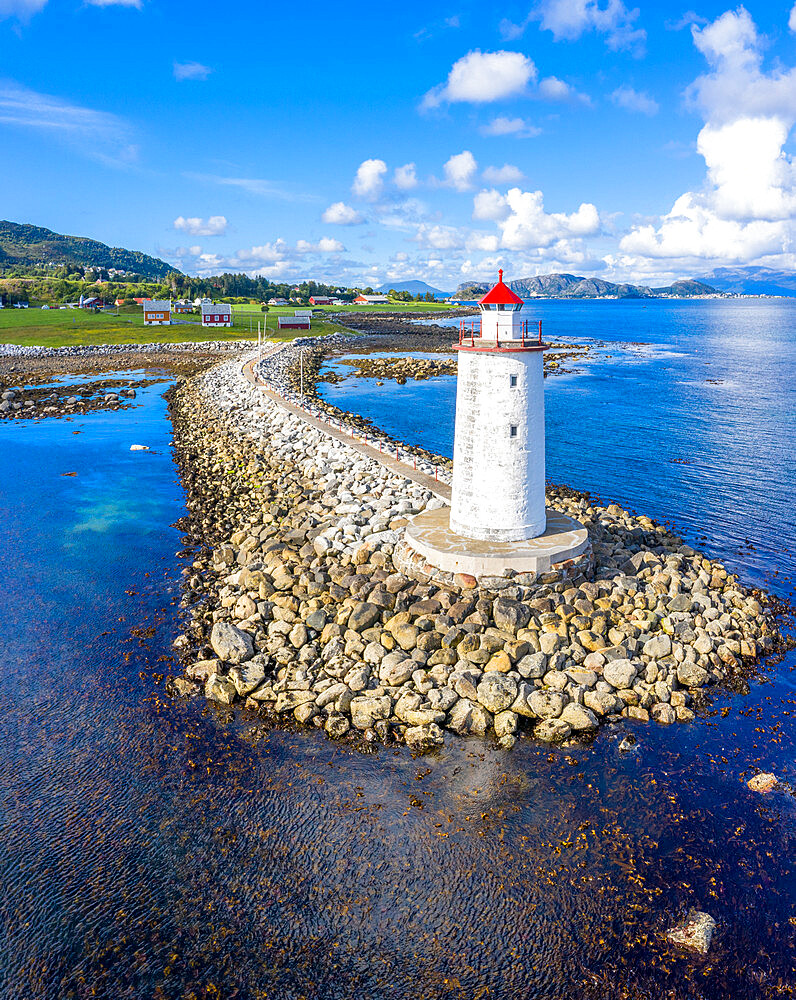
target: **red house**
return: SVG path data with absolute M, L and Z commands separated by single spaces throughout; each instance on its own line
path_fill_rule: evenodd
M 232 305 L 220 303 L 202 303 L 201 309 L 202 321 L 202 327 L 231 327 L 233 323 Z

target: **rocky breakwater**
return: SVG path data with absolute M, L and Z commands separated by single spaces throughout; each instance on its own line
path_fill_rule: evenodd
M 397 571 L 392 557 L 408 517 L 439 502 L 432 494 L 308 425 L 243 381 L 235 364 L 222 366 L 178 386 L 171 401 L 178 457 L 188 494 L 191 533 L 202 546 L 185 574 L 185 601 L 191 620 L 175 644 L 184 658 L 185 675 L 170 679 L 170 690 L 181 696 L 200 694 L 225 707 L 240 704 L 263 719 L 322 727 L 330 737 L 403 742 L 420 751 L 442 743 L 445 732 L 495 738 L 507 748 L 526 730 L 543 740 L 564 740 L 623 717 L 665 724 L 689 720 L 711 685 L 744 684 L 744 674 L 758 658 L 783 647 L 765 595 L 747 591 L 721 565 L 694 551 L 661 525 L 567 489 L 550 490 L 548 503 L 576 516 L 590 530 L 596 561 L 596 579 L 525 588 L 509 576 L 479 589 L 457 580 L 449 588 L 415 582 Z

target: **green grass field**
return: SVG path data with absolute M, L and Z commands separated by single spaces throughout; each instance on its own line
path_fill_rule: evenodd
M 118 314 L 92 313 L 77 309 L 23 310 L 8 308 L 0 310 L 0 344 L 59 347 L 105 344 L 158 343 L 180 343 L 192 341 L 219 341 L 257 338 L 257 323 L 265 321 L 265 333 L 269 340 L 287 341 L 307 335 L 306 331 L 278 331 L 276 318 L 280 315 L 293 315 L 297 307 L 273 307 L 264 315 L 259 305 L 234 305 L 234 327 L 209 329 L 202 328 L 199 314 L 175 316 L 170 327 L 144 327 L 142 312 L 137 308 L 122 308 Z M 384 312 L 443 311 L 449 307 L 424 303 L 396 303 L 388 306 L 358 307 L 316 307 L 326 314 L 364 311 Z M 326 318 L 319 318 L 316 312 L 312 321 L 311 336 L 321 336 L 346 330 L 345 326 Z

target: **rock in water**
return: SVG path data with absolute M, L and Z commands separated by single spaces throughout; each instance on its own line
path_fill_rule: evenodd
M 755 792 L 766 793 L 772 790 L 777 784 L 778 778 L 772 773 L 761 772 L 750 779 L 747 783 L 748 787 Z
M 213 627 L 210 638 L 211 646 L 220 659 L 232 663 L 237 664 L 253 658 L 254 652 L 252 638 L 248 633 L 227 622 L 216 622 Z
M 130 446 L 130 451 L 145 451 L 149 450 L 149 447 L 145 445 L 135 444 Z
M 716 927 L 716 921 L 710 914 L 691 908 L 684 920 L 668 932 L 667 937 L 671 943 L 706 954 L 709 950 L 713 934 Z

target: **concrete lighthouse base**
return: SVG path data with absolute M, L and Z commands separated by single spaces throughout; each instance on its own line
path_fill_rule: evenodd
M 505 542 L 472 539 L 459 534 L 450 527 L 450 508 L 442 507 L 418 514 L 406 529 L 405 538 L 396 549 L 394 560 L 398 569 L 410 577 L 446 585 L 484 586 L 488 588 L 500 578 L 503 582 L 510 573 L 515 583 L 526 586 L 559 582 L 590 574 L 593 568 L 592 550 L 587 530 L 579 521 L 547 507 L 546 529 L 542 535 L 525 541 Z

